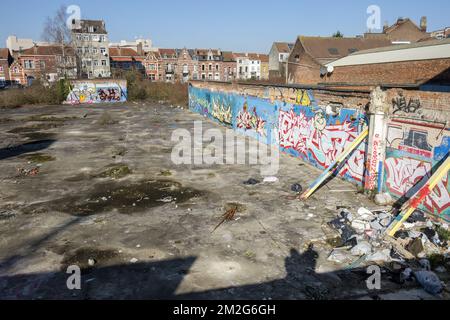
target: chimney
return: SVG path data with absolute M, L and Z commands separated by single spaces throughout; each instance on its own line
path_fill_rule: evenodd
M 143 50 L 143 46 L 142 42 L 139 42 L 137 46 L 137 53 L 139 56 L 143 56 L 144 54 Z
M 425 16 L 423 16 L 420 21 L 420 28 L 422 32 L 427 32 L 427 17 Z
M 385 21 L 383 28 L 383 32 L 387 32 L 385 31 L 389 28 L 389 24 L 388 21 Z

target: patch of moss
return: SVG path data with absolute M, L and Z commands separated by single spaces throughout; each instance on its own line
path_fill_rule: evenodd
M 33 163 L 42 163 L 54 161 L 56 160 L 56 158 L 46 154 L 36 153 L 37 154 L 32 154 L 25 157 L 26 160 Z
M 161 171 L 159 175 L 162 176 L 169 177 L 167 176 L 172 176 L 172 172 L 169 170 L 163 170 L 165 171 Z
M 438 227 L 436 230 L 437 234 L 438 234 L 440 239 L 450 241 L 450 231 L 442 227 Z
M 132 171 L 128 166 L 124 165 L 119 165 L 110 168 L 101 174 L 100 176 L 104 178 L 108 177 L 114 179 L 120 179 L 130 174 L 132 174 Z

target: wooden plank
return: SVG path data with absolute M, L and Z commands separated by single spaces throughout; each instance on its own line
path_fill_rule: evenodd
M 311 185 L 300 197 L 301 200 L 305 200 L 309 198 L 329 177 L 331 177 L 334 172 L 339 166 L 363 141 L 368 135 L 370 129 L 366 129 L 361 133 L 341 155 L 337 158 L 335 162 L 330 165 Z
M 448 172 L 450 169 L 450 157 L 447 156 L 446 160 L 432 176 L 429 180 L 427 184 L 422 188 L 406 203 L 402 207 L 400 214 L 399 214 L 386 231 L 389 236 L 393 237 L 400 228 L 405 221 L 410 217 L 419 206 L 432 191 Z

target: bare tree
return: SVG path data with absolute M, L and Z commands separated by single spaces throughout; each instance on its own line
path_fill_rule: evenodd
M 56 66 L 62 69 L 64 78 L 68 77 L 67 76 L 67 69 L 73 69 L 73 64 L 70 57 L 66 59 L 66 53 L 67 45 L 71 43 L 72 39 L 72 35 L 70 30 L 67 25 L 67 7 L 63 5 L 55 12 L 54 16 L 48 16 L 44 24 L 44 27 L 42 36 L 43 40 L 51 43 L 55 43 L 60 45 L 62 50 L 61 64 L 58 66 L 58 60 Z

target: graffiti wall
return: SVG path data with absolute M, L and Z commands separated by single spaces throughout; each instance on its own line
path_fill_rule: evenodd
M 442 125 L 403 118 L 393 119 L 389 121 L 388 128 L 385 169 L 384 186 L 384 190 L 396 198 L 404 197 L 409 198 L 429 179 L 436 168 L 444 159 L 447 155 L 450 148 L 450 131 Z M 447 175 L 426 199 L 421 208 L 423 210 L 447 221 L 450 221 L 450 199 L 449 176 Z
M 244 135 L 249 136 L 269 145 L 278 145 L 281 151 L 304 160 L 321 169 L 326 169 L 368 125 L 364 114 L 357 109 L 349 109 L 333 106 L 321 106 L 319 102 L 315 100 L 311 90 L 294 90 L 290 96 L 276 96 L 267 90 L 260 96 L 237 92 L 212 91 L 211 89 L 189 86 L 189 104 L 192 111 L 203 115 Z M 342 177 L 354 183 L 363 184 L 365 169 L 366 143 L 362 143 L 339 173 Z
M 127 82 L 124 80 L 113 80 L 109 81 L 93 80 L 87 80 L 85 81 L 73 81 L 71 84 L 71 89 L 65 103 L 70 104 L 91 104 L 102 103 L 127 102 Z

